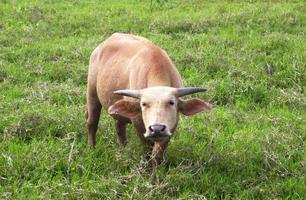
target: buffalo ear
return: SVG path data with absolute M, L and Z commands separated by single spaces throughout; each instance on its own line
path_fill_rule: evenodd
M 178 105 L 178 111 L 187 116 L 189 116 L 202 112 L 210 112 L 212 108 L 212 105 L 210 104 L 209 103 L 197 98 L 191 98 L 193 99 L 185 100 L 180 99 Z
M 119 100 L 109 107 L 108 112 L 109 114 L 116 115 L 120 115 L 124 117 L 131 118 L 135 117 L 136 116 L 141 112 L 141 110 L 139 102 L 133 101 L 123 100 Z

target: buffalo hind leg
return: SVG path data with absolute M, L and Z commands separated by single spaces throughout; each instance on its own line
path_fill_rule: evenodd
M 96 134 L 101 111 L 102 106 L 101 105 L 97 97 L 92 96 L 88 95 L 87 102 L 87 111 L 86 115 L 88 134 L 88 144 L 94 147 L 95 147 L 96 143 Z
M 119 144 L 124 145 L 128 144 L 127 143 L 126 134 L 126 127 L 127 123 L 123 121 L 119 120 L 116 120 L 116 129 L 118 136 L 118 140 Z

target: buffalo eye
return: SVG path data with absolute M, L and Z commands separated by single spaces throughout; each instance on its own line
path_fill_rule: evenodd
M 175 104 L 174 101 L 170 100 L 169 103 L 169 105 L 173 106 Z
M 143 102 L 142 105 L 144 107 L 148 106 L 147 105 L 147 103 Z

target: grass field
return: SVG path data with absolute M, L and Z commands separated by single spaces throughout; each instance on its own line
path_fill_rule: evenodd
M 1 0 L 0 5 L 0 199 L 191 199 L 306 199 L 306 193 L 306 4 L 302 1 L 276 1 L 269 3 L 236 3 L 187 0 L 179 1 L 169 0 L 162 4 L 152 1 L 58 1 L 54 0 L 26 1 Z M 152 182 L 150 176 L 142 170 L 143 149 L 132 128 L 128 129 L 128 145 L 124 148 L 117 144 L 113 120 L 104 112 L 101 117 L 95 150 L 88 147 L 84 113 L 85 107 L 86 80 L 89 56 L 95 47 L 114 32 L 122 32 L 142 35 L 166 50 L 177 66 L 184 80 L 185 86 L 200 86 L 208 88 L 208 93 L 195 95 L 211 102 L 214 106 L 213 112 L 189 118 L 181 117 L 179 128 L 168 149 L 165 162 L 158 171 L 159 182 Z

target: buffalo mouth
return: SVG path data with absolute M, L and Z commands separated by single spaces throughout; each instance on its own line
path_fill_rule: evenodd
M 147 134 L 146 132 L 145 137 L 147 139 L 153 141 L 160 141 L 170 138 L 170 134 L 164 133 L 149 133 Z

